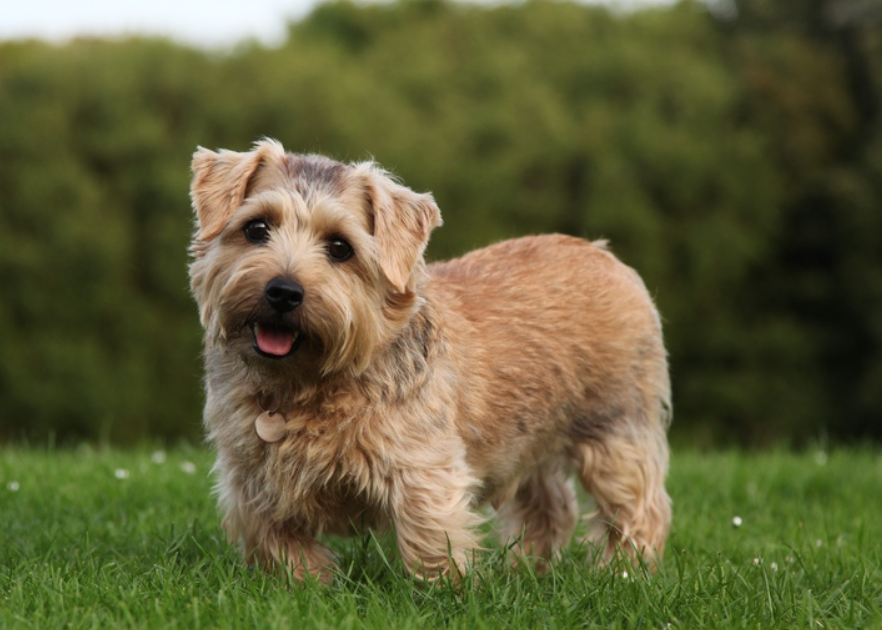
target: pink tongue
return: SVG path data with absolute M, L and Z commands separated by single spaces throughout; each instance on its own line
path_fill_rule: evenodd
M 294 342 L 294 336 L 289 332 L 281 330 L 274 330 L 258 326 L 255 330 L 257 344 L 261 351 L 268 354 L 279 356 L 287 355 L 290 352 Z

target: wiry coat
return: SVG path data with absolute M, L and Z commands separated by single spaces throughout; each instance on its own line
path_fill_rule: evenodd
M 205 330 L 206 395 L 205 426 L 217 453 L 218 488 L 229 535 L 242 542 L 248 557 L 287 562 L 296 573 L 329 578 L 333 560 L 317 538 L 324 532 L 347 534 L 362 528 L 394 526 L 402 559 L 409 568 L 426 577 L 446 573 L 452 560 L 461 570 L 480 543 L 474 529 L 481 520 L 476 508 L 488 502 L 498 509 L 503 537 L 520 537 L 521 552 L 549 559 L 571 538 L 578 509 L 569 475 L 575 472 L 596 501 L 589 537 L 610 555 L 617 544 L 651 558 L 662 551 L 670 520 L 670 503 L 665 490 L 670 393 L 659 318 L 641 280 L 600 244 L 558 235 L 510 240 L 428 268 L 421 259 L 431 231 L 441 220 L 433 200 L 398 185 L 373 164 L 344 165 L 321 157 L 286 154 L 276 142 L 263 141 L 250 153 L 198 151 L 194 158 L 193 202 L 198 216 L 190 278 Z M 279 360 L 256 354 L 249 325 L 273 317 L 298 339 L 297 351 Z M 282 320 L 266 306 L 265 286 L 275 277 L 292 278 L 303 287 L 303 304 Z M 255 421 L 269 403 L 284 417 L 284 437 L 268 444 L 255 433 Z M 243 236 L 243 227 L 257 218 L 271 227 L 269 240 L 256 246 Z M 355 254 L 343 263 L 328 258 L 327 242 L 344 238 Z

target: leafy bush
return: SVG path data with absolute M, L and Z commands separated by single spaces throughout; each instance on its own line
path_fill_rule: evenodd
M 738 2 L 737 20 L 692 2 L 622 14 L 600 7 L 540 0 L 492 8 L 432 1 L 403 0 L 391 5 L 325 4 L 291 27 L 286 45 L 274 49 L 249 44 L 226 54 L 194 50 L 164 40 L 78 41 L 59 47 L 31 41 L 0 44 L 0 343 L 0 437 L 106 438 L 119 442 L 198 437 L 201 397 L 198 321 L 187 290 L 186 249 L 192 226 L 188 197 L 189 157 L 197 145 L 245 150 L 259 136 L 278 137 L 290 150 L 323 152 L 348 161 L 374 157 L 416 190 L 433 190 L 446 220 L 430 246 L 430 257 L 449 257 L 505 237 L 552 230 L 611 240 L 614 250 L 644 276 L 665 317 L 674 381 L 677 437 L 696 443 L 802 441 L 827 433 L 835 438 L 880 437 L 882 358 L 882 145 L 878 113 L 880 21 L 824 22 L 808 7 L 794 16 L 785 3 Z

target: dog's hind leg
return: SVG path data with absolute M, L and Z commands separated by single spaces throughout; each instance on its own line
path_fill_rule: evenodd
M 534 557 L 540 560 L 537 570 L 545 570 L 546 561 L 558 555 L 571 539 L 577 521 L 577 502 L 572 480 L 556 467 L 550 467 L 538 471 L 521 484 L 513 497 L 501 505 L 497 512 L 500 528 L 500 540 L 504 543 L 514 542 L 513 550 L 517 557 Z
M 631 557 L 641 556 L 652 565 L 661 556 L 671 522 L 671 503 L 664 484 L 668 463 L 668 448 L 663 425 L 645 422 L 637 426 L 627 421 L 618 425 L 601 439 L 581 442 L 576 446 L 581 466 L 581 481 L 594 500 L 597 509 L 585 517 L 588 522 L 587 541 L 596 546 L 602 555 L 601 562 L 609 561 L 618 547 Z

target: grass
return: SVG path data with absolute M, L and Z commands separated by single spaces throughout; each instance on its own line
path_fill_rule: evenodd
M 798 455 L 784 452 L 759 455 L 674 452 L 668 487 L 675 502 L 675 519 L 663 567 L 655 576 L 639 569 L 589 569 L 585 550 L 574 544 L 548 574 L 536 576 L 529 568 L 509 568 L 505 549 L 491 548 L 478 565 L 478 585 L 458 591 L 444 584 L 431 587 L 414 584 L 403 572 L 389 540 L 369 538 L 333 542 L 343 566 L 335 586 L 299 585 L 245 567 L 221 535 L 208 476 L 212 456 L 203 450 L 183 447 L 164 452 L 103 449 L 48 450 L 12 447 L 0 449 L 0 629 L 98 628 L 262 628 L 614 628 L 882 628 L 882 457 L 871 449 L 820 451 Z

